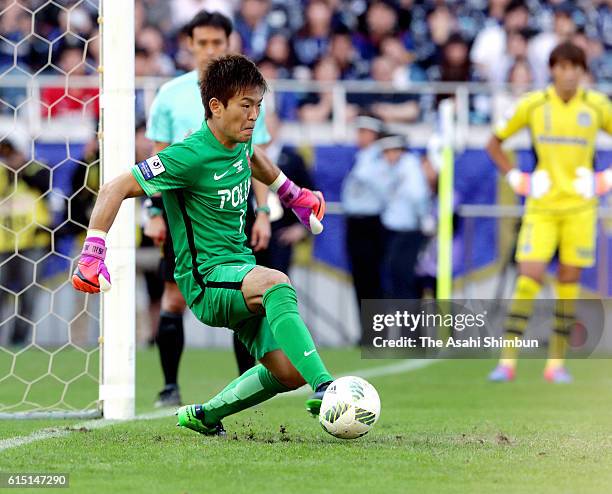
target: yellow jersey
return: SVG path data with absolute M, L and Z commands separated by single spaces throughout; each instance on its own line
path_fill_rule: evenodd
M 8 170 L 4 164 L 0 163 L 0 254 L 8 254 L 38 247 L 48 247 L 50 243 L 50 233 L 43 227 L 48 227 L 51 222 L 51 215 L 48 209 L 45 199 L 41 198 L 41 192 L 29 186 L 20 175 Z
M 596 200 L 586 200 L 575 191 L 574 184 L 577 167 L 593 168 L 596 136 L 600 128 L 612 135 L 612 107 L 609 99 L 605 94 L 580 88 L 571 100 L 563 102 L 552 85 L 545 89 L 528 93 L 518 102 L 517 106 L 508 118 L 498 124 L 494 130 L 494 135 L 501 140 L 506 139 L 524 127 L 528 127 L 537 160 L 536 169 L 548 171 L 552 183 L 551 190 L 543 197 L 539 199 L 528 198 L 526 206 L 530 210 L 567 210 L 595 205 Z

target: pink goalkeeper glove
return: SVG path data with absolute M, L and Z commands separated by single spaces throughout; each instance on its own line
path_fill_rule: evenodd
M 316 235 L 320 234 L 323 230 L 323 226 L 320 220 L 323 218 L 325 211 L 325 201 L 321 192 L 299 187 L 289 179 L 282 172 L 272 185 L 270 185 L 271 190 L 276 191 L 283 206 L 291 208 L 301 223 L 310 231 Z
M 89 293 L 96 293 L 109 291 L 111 287 L 110 275 L 104 261 L 106 253 L 105 239 L 97 236 L 88 236 L 84 242 L 83 249 L 72 277 L 72 285 L 77 290 Z

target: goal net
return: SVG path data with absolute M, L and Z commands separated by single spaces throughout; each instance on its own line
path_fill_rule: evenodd
M 114 143 L 116 149 L 109 153 L 108 139 L 114 139 L 114 134 L 104 135 L 104 109 L 116 105 L 118 85 L 122 86 L 123 121 L 118 130 L 123 133 L 130 124 L 133 140 L 133 119 L 124 101 L 133 101 L 133 71 L 129 62 L 133 38 L 133 16 L 125 2 L 100 0 L 24 0 L 18 1 L 0 0 L 0 418 L 55 417 L 99 417 L 106 408 L 105 399 L 123 401 L 120 417 L 133 413 L 133 372 L 121 365 L 134 363 L 124 351 L 112 352 L 118 362 L 117 370 L 127 376 L 118 382 L 102 364 L 115 338 L 101 331 L 108 310 L 118 313 L 114 300 L 125 293 L 112 294 L 104 301 L 105 311 L 101 312 L 101 297 L 76 293 L 71 287 L 70 279 L 100 184 L 117 170 L 102 166 L 101 155 L 124 160 L 118 166 L 127 166 L 134 158 L 129 136 Z M 117 76 L 112 72 L 104 74 L 103 52 L 109 57 L 119 50 L 121 34 L 124 59 L 116 60 L 128 74 L 109 83 L 107 78 Z M 121 8 L 125 17 L 110 35 L 105 32 L 104 13 Z M 131 245 L 129 237 L 121 237 L 122 227 L 110 241 L 122 251 Z M 120 221 L 130 222 L 130 206 L 121 210 Z M 125 326 L 127 347 L 130 352 L 130 326 L 128 317 Z M 109 48 L 102 35 L 104 31 L 117 48 Z M 107 86 L 106 105 L 102 104 L 102 88 Z M 106 125 L 114 123 L 111 117 L 107 115 Z M 128 277 L 130 256 L 126 257 Z M 131 79 L 132 91 L 127 93 Z

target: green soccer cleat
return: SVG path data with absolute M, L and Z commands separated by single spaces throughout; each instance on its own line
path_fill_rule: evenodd
M 203 421 L 204 417 L 204 410 L 202 405 L 194 404 L 181 407 L 174 413 L 178 418 L 177 426 L 190 429 L 207 436 L 225 436 L 226 432 L 221 422 L 211 426 L 205 425 Z
M 306 404 L 306 410 L 314 417 L 318 417 L 320 410 L 323 397 L 325 392 L 329 386 L 333 381 L 329 381 L 319 385 L 313 394 L 307 399 Z

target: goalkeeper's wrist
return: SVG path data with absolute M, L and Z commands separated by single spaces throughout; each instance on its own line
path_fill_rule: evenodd
M 106 251 L 105 239 L 108 232 L 96 229 L 88 229 L 87 236 L 84 242 L 81 255 L 88 256 L 103 260 L 105 259 Z
M 517 178 L 521 176 L 522 172 L 517 168 L 513 168 L 504 175 L 505 179 L 508 183 L 512 184 L 512 182 L 517 180 Z
M 281 171 L 277 177 L 272 183 L 268 185 L 268 188 L 273 192 L 277 192 L 286 181 L 289 180 L 283 172 Z
M 88 229 L 87 232 L 86 239 L 89 238 L 94 237 L 101 238 L 104 242 L 108 233 L 104 231 L 96 229 Z
M 506 182 L 509 184 L 512 189 L 516 190 L 520 186 L 523 179 L 523 172 L 517 168 L 513 168 L 508 172 L 506 173 L 505 178 Z
M 299 196 L 302 189 L 292 181 L 281 171 L 278 176 L 269 187 L 271 191 L 276 192 L 283 206 L 287 207 L 291 207 L 291 205 Z

